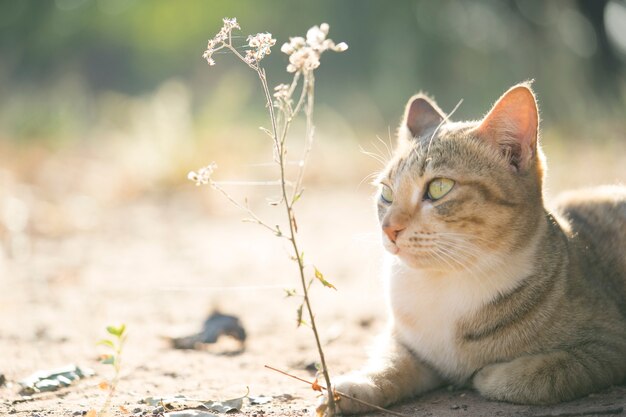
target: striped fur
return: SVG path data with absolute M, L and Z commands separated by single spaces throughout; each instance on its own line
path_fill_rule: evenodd
M 386 277 L 390 322 L 379 348 L 365 369 L 336 379 L 334 388 L 382 407 L 448 383 L 470 383 L 487 398 L 525 404 L 549 404 L 566 401 L 626 380 L 626 187 L 604 187 L 564 195 L 554 210 L 545 209 L 542 190 L 544 160 L 537 140 L 538 116 L 534 95 L 527 83 L 509 89 L 482 121 L 451 123 L 429 99 L 420 95 L 410 100 L 399 134 L 396 154 L 378 180 L 393 190 L 393 203 L 377 200 L 381 227 L 398 229 L 397 235 L 383 233 L 383 244 L 388 250 Z M 456 181 L 447 196 L 434 201 L 425 197 L 430 180 L 443 177 Z M 345 413 L 365 411 L 366 407 L 345 399 L 339 405 Z

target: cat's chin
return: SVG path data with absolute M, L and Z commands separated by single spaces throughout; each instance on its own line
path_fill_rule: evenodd
M 385 244 L 384 247 L 387 251 L 393 255 L 399 255 L 400 250 L 399 249 L 396 245 L 389 243 L 390 244 Z

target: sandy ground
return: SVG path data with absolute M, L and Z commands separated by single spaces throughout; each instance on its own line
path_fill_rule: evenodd
M 125 192 L 126 179 L 112 178 L 107 171 L 79 169 L 54 183 L 52 173 L 66 172 L 73 164 L 59 163 L 33 181 L 39 185 L 27 186 L 4 178 L 0 192 L 3 209 L 0 221 L 0 373 L 7 381 L 0 386 L 0 415 L 35 416 L 71 416 L 102 407 L 106 393 L 97 384 L 112 377 L 112 368 L 97 362 L 104 350 L 95 343 L 106 336 L 105 326 L 125 322 L 128 332 L 118 390 L 112 401 L 114 415 L 152 414 L 154 408 L 141 402 L 145 397 L 180 394 L 204 400 L 223 400 L 244 395 L 274 397 L 267 405 L 245 405 L 240 412 L 250 416 L 277 415 L 311 415 L 317 399 L 310 386 L 264 368 L 267 364 L 311 380 L 314 374 L 306 368 L 317 359 L 310 328 L 296 328 L 297 298 L 285 298 L 285 289 L 298 287 L 295 264 L 289 258 L 289 246 L 257 225 L 240 222 L 243 215 L 209 189 L 198 190 L 189 183 L 154 192 Z M 343 184 L 316 186 L 300 202 L 298 217 L 305 260 L 320 269 L 338 290 L 313 285 L 312 298 L 331 372 L 339 374 L 359 367 L 365 361 L 367 347 L 384 326 L 386 313 L 379 278 L 382 255 L 369 187 Z M 414 416 L 564 416 L 625 414 L 626 387 L 616 387 L 574 402 L 554 407 L 533 407 L 487 402 L 469 390 L 441 390 L 393 409 Z M 234 354 L 237 344 L 225 339 L 204 350 L 174 350 L 165 338 L 198 332 L 206 316 L 215 308 L 241 318 L 249 337 L 242 353 Z M 69 364 L 92 368 L 97 374 L 54 392 L 20 396 L 18 381 L 35 372 Z M 599 162 L 603 170 L 585 170 L 587 184 L 626 179 L 624 153 L 614 152 Z M 579 153 L 568 158 L 569 168 L 554 174 L 557 186 L 582 176 L 579 164 L 588 164 L 593 155 Z M 269 223 L 282 220 L 282 213 L 252 195 L 250 202 Z M 87 186 L 67 189 L 77 178 L 92 181 Z M 106 184 L 117 182 L 117 191 Z

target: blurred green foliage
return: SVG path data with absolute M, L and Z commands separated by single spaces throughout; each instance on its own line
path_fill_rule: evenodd
M 209 69 L 201 56 L 207 41 L 221 26 L 221 17 L 237 17 L 243 29 L 238 43 L 244 46 L 246 34 L 269 31 L 279 40 L 274 52 L 266 61 L 270 82 L 276 84 L 289 78 L 284 72 L 287 60 L 278 48 L 289 36 L 303 35 L 310 26 L 324 22 L 330 23 L 330 38 L 350 44 L 347 54 L 326 55 L 318 72 L 318 102 L 357 132 L 381 133 L 394 128 L 407 98 L 420 89 L 434 95 L 444 110 L 450 111 L 462 97 L 465 101 L 453 118 L 478 118 L 501 93 L 516 82 L 534 78 L 544 119 L 576 132 L 601 125 L 626 134 L 626 40 L 626 10 L 624 0 L 546 1 L 539 0 L 479 1 L 447 0 L 398 0 L 394 1 L 360 0 L 325 1 L 249 0 L 7 0 L 0 2 L 0 138 L 18 140 L 78 137 L 98 126 L 104 129 L 130 122 L 128 111 L 133 99 L 152 94 L 173 80 L 186 91 L 186 108 L 194 128 L 237 123 L 243 116 L 263 120 L 263 104 L 253 74 L 226 55 L 216 55 L 217 65 Z

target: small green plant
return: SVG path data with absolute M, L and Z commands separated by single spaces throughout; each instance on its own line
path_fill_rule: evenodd
M 293 37 L 281 46 L 281 51 L 287 55 L 289 61 L 286 70 L 293 75 L 290 83 L 277 85 L 271 92 L 261 60 L 269 54 L 276 41 L 270 33 L 261 33 L 248 37 L 244 55 L 234 46 L 232 32 L 240 27 L 236 19 L 225 18 L 221 30 L 209 41 L 203 56 L 211 66 L 216 64 L 212 55 L 221 50 L 227 50 L 231 52 L 256 73 L 260 81 L 266 101 L 271 125 L 269 129 L 261 128 L 272 140 L 273 159 L 278 169 L 278 179 L 276 183 L 280 189 L 280 199 L 269 204 L 284 207 L 287 226 L 284 231 L 277 225 L 273 225 L 264 221 L 249 208 L 247 201 L 241 202 L 237 201 L 212 179 L 217 164 L 213 163 L 197 171 L 190 172 L 188 178 L 198 185 L 208 184 L 218 191 L 232 203 L 250 215 L 249 221 L 256 223 L 269 230 L 277 237 L 287 239 L 292 247 L 291 257 L 297 264 L 302 294 L 294 290 L 286 290 L 288 296 L 302 296 L 302 302 L 297 311 L 297 325 L 306 324 L 312 329 L 320 360 L 321 370 L 328 390 L 331 391 L 331 383 L 309 295 L 309 290 L 313 282 L 317 280 L 326 287 L 336 289 L 315 266 L 305 264 L 303 253 L 300 249 L 297 237 L 298 229 L 294 207 L 301 197 L 304 190 L 302 185 L 305 169 L 314 138 L 313 114 L 314 106 L 315 69 L 319 67 L 321 54 L 326 51 L 344 52 L 348 47 L 344 42 L 336 44 L 328 37 L 329 25 L 325 23 L 311 28 L 307 31 L 306 37 Z M 297 161 L 288 161 L 286 141 L 291 124 L 300 113 L 304 113 L 305 121 L 304 152 Z M 328 416 L 335 415 L 335 400 L 333 395 L 328 395 L 324 413 Z M 298 172 L 291 180 L 287 178 L 287 165 L 292 163 L 298 166 Z
M 116 391 L 120 379 L 121 363 L 121 359 L 124 345 L 127 337 L 125 323 L 118 326 L 107 326 L 106 330 L 110 337 L 106 339 L 100 340 L 97 344 L 105 347 L 108 352 L 101 355 L 100 359 L 101 363 L 113 366 L 113 376 L 108 380 L 103 381 L 98 384 L 99 388 L 108 391 L 105 401 L 99 412 L 91 409 L 88 413 L 88 417 L 103 417 L 108 415 L 112 399 Z

